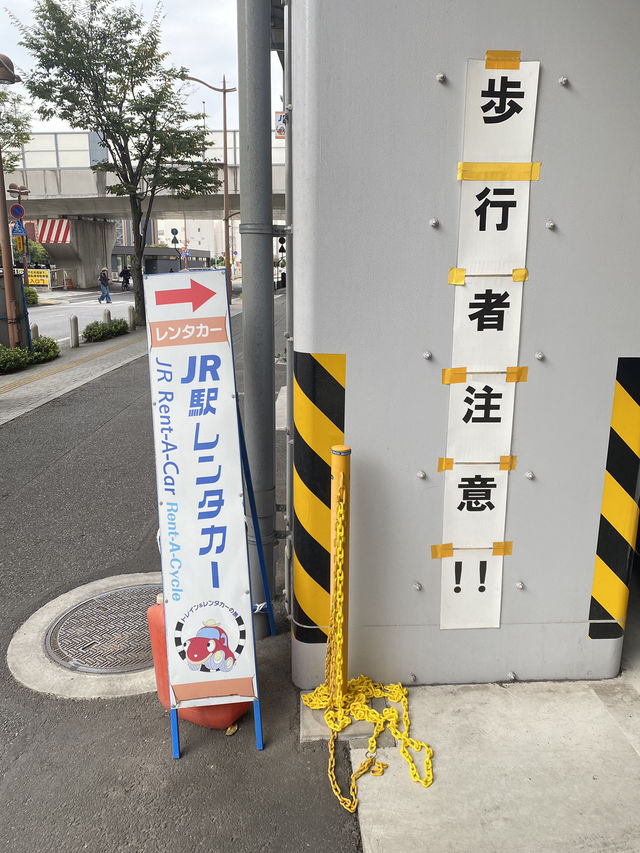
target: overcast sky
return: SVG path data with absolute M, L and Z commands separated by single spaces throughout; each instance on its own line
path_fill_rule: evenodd
M 237 86 L 237 55 L 236 0 L 164 0 L 163 48 L 169 52 L 168 63 L 188 67 L 192 75 L 216 86 L 221 86 L 223 75 L 227 77 L 227 86 Z M 20 35 L 4 13 L 5 2 L 0 8 L 0 53 L 7 55 L 14 62 L 17 72 L 28 72 L 32 62 L 29 52 L 17 44 Z M 222 96 L 198 84 L 192 84 L 189 108 L 196 113 L 202 111 L 204 100 L 207 128 L 222 129 Z M 280 93 L 282 86 L 282 73 L 276 56 L 272 53 L 272 110 L 281 109 Z M 6 6 L 26 24 L 32 17 L 33 0 L 11 0 Z M 238 128 L 237 92 L 227 96 L 228 125 L 230 130 Z M 48 130 L 63 130 L 68 129 L 60 120 L 45 123 L 33 116 L 31 128 L 34 132 Z M 142 0 L 137 4 L 144 14 L 150 15 L 156 3 L 152 0 Z M 26 94 L 24 87 L 17 83 L 11 90 Z

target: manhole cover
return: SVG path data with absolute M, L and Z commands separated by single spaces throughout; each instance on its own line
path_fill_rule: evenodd
M 151 667 L 153 663 L 147 620 L 147 610 L 155 601 L 162 588 L 154 585 L 140 585 L 121 588 L 100 595 L 83 602 L 60 616 L 50 627 L 45 638 L 45 649 L 49 657 L 64 667 L 84 672 L 111 674 L 137 671 Z

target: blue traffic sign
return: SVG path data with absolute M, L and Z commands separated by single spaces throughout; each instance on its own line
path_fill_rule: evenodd
M 16 221 L 13 225 L 11 231 L 12 236 L 26 236 L 27 234 L 26 230 L 24 226 L 21 221 Z
M 10 215 L 15 219 L 21 219 L 24 217 L 25 211 L 24 207 L 20 204 L 16 203 L 11 206 L 10 211 Z

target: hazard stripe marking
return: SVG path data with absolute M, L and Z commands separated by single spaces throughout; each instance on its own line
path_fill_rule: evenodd
M 330 619 L 331 469 L 331 446 L 344 443 L 346 357 L 338 354 L 312 354 L 295 352 L 294 358 L 293 402 L 294 426 L 294 442 L 293 501 L 294 507 L 293 552 L 293 610 L 292 631 L 295 638 L 302 642 L 325 642 Z
M 590 613 L 590 619 L 612 619 L 618 621 L 626 618 L 629 593 L 628 586 L 597 556 L 593 583 L 592 602 L 596 602 L 605 615 L 596 616 L 593 609 Z
M 314 625 L 311 619 L 301 606 L 294 593 L 293 598 L 293 609 L 292 632 L 295 638 L 299 641 L 305 643 L 326 643 L 327 639 L 327 632 L 321 628 Z
M 617 530 L 620 535 L 634 548 L 638 526 L 638 505 L 607 471 L 605 475 L 605 480 L 603 492 L 602 514 Z
M 294 423 L 300 438 L 330 467 L 331 461 L 330 446 L 343 443 L 344 435 L 311 401 L 304 393 L 294 377 Z
M 298 520 L 298 526 L 294 533 L 294 549 L 295 555 L 300 564 L 318 587 L 328 592 L 330 591 L 330 552 L 326 550 L 303 529 Z
M 344 399 L 345 389 L 312 355 L 300 353 L 295 353 L 294 370 L 297 383 L 299 387 L 305 395 L 334 425 L 340 432 L 344 432 Z
M 638 484 L 638 476 L 640 472 L 640 459 L 613 429 L 610 434 L 606 469 L 613 478 L 627 493 L 634 500 Z
M 309 489 L 315 488 L 317 497 L 330 508 L 331 493 L 330 480 L 330 466 L 307 444 L 301 438 L 294 426 L 294 465 L 297 473 L 301 480 Z
M 616 383 L 611 427 L 636 455 L 640 457 L 640 407 L 633 398 L 620 383 Z
M 293 486 L 296 497 L 294 504 L 296 519 L 310 536 L 328 552 L 330 551 L 331 510 L 309 490 L 294 470 L 293 475 Z
M 294 585 L 298 602 L 308 617 L 307 627 L 318 628 L 326 633 L 330 622 L 330 593 L 314 581 L 302 566 L 296 553 L 294 556 L 293 565 Z
M 640 462 L 640 358 L 622 358 L 618 361 L 602 500 L 589 618 L 589 637 L 593 639 L 616 639 L 623 635 L 628 603 L 631 567 L 638 534 L 640 511 L 638 504 Z

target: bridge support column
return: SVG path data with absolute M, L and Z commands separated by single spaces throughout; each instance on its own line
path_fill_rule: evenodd
M 115 240 L 115 223 L 102 219 L 62 219 L 58 220 L 38 220 L 37 238 L 45 247 L 56 267 L 65 271 L 64 279 L 72 279 L 72 287 L 80 289 L 90 289 L 97 288 L 97 281 L 100 270 L 105 266 L 111 269 L 111 256 Z

